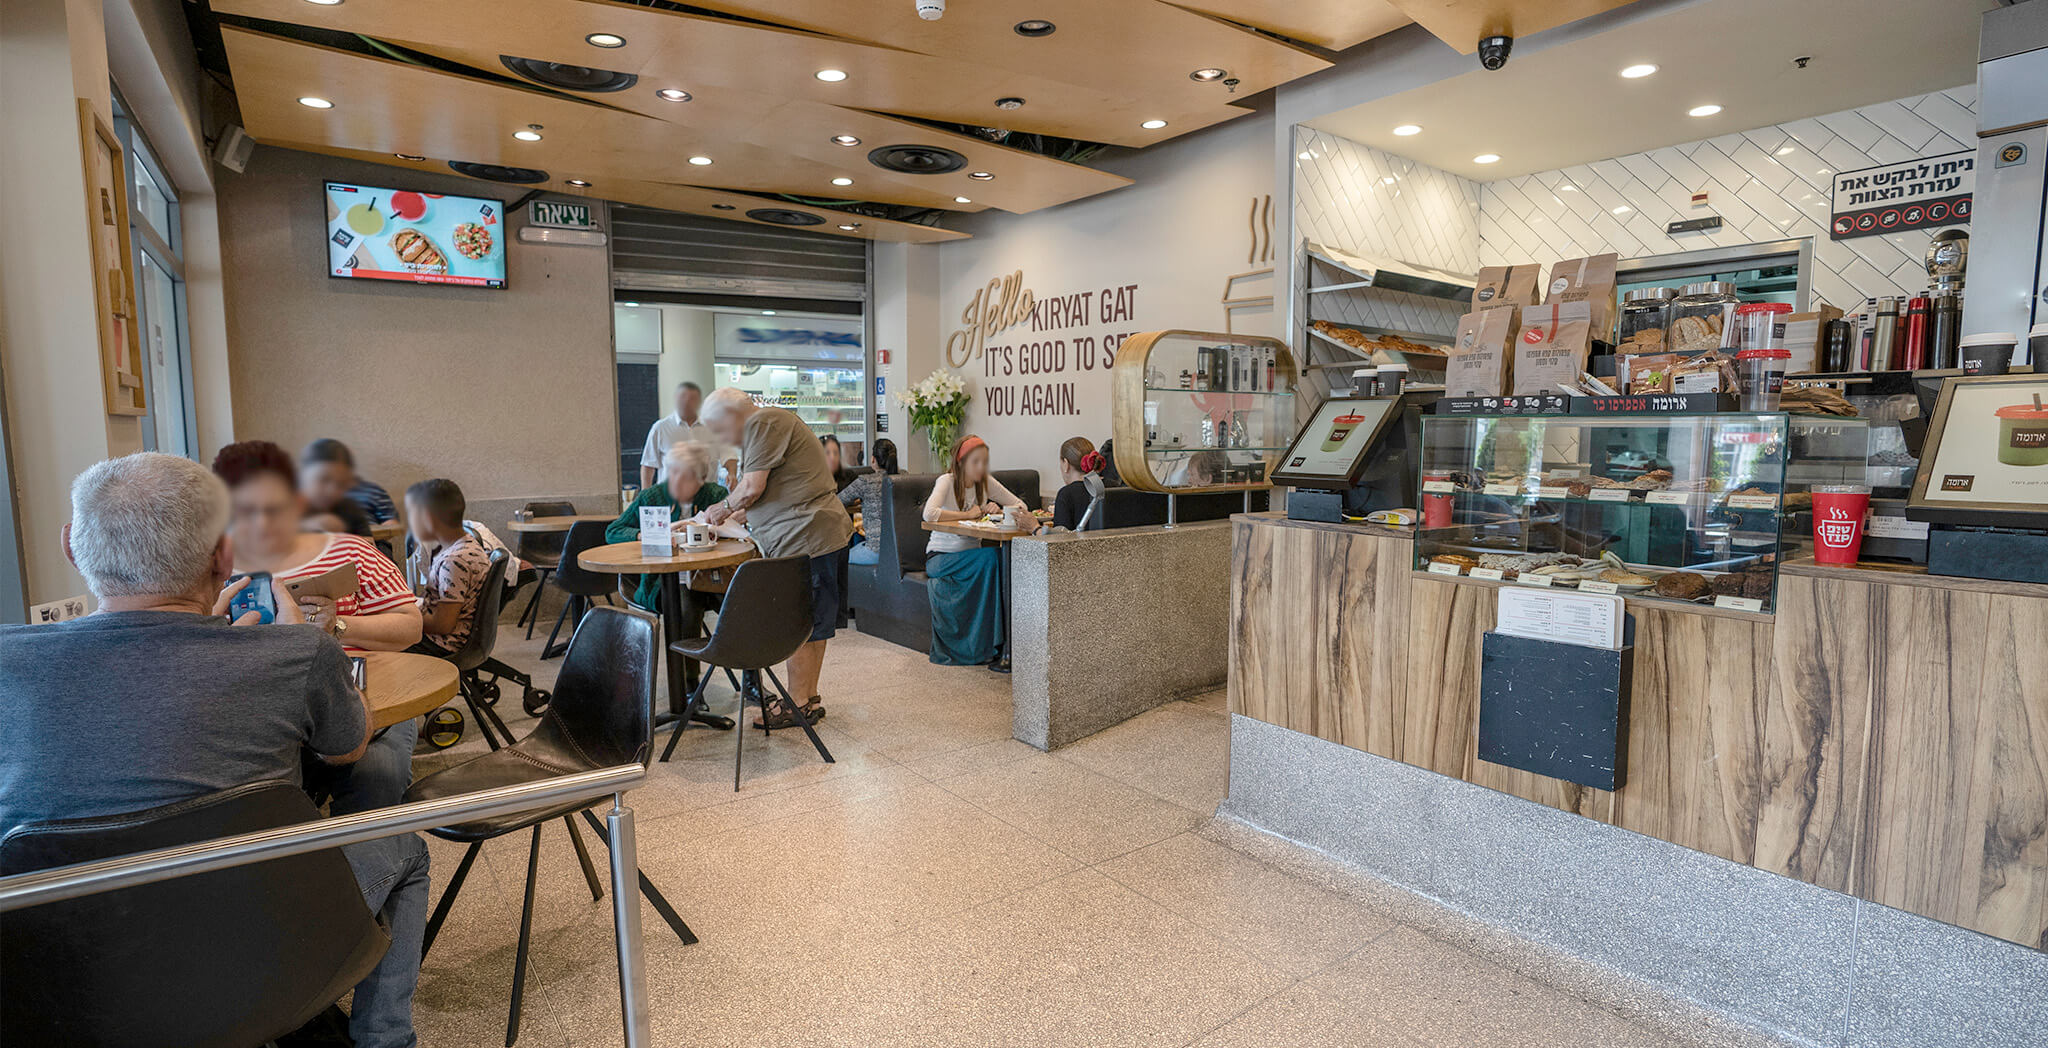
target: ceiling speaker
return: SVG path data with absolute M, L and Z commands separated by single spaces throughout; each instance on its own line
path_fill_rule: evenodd
M 219 137 L 213 156 L 216 162 L 237 173 L 243 173 L 257 143 L 239 125 L 229 124 Z
M 512 184 L 537 184 L 549 181 L 550 175 L 544 170 L 491 164 L 457 161 L 451 161 L 448 166 L 457 173 L 474 178 Z
M 638 81 L 637 75 L 598 68 L 505 55 L 501 55 L 501 61 L 506 68 L 524 78 L 548 86 L 566 90 L 591 93 L 607 93 L 625 90 L 634 86 Z
M 869 161 L 877 167 L 899 173 L 930 175 L 950 173 L 966 166 L 967 160 L 962 154 L 946 148 L 923 145 L 891 145 L 877 148 L 868 154 Z
M 757 208 L 746 212 L 747 217 L 761 222 L 787 226 L 811 226 L 823 224 L 824 219 L 818 215 L 786 209 L 772 208 Z

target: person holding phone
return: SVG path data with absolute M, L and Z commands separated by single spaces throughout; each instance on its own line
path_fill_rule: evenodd
M 1001 649 L 1000 551 L 973 538 L 944 532 L 931 532 L 927 545 L 928 591 L 932 614 L 932 647 L 929 660 L 940 665 L 987 665 L 996 669 Z M 1040 527 L 1022 502 L 990 474 L 988 445 L 978 436 L 966 435 L 954 447 L 949 471 L 939 476 L 922 512 L 926 522 L 968 521 L 1004 514 L 1009 525 L 1035 533 Z

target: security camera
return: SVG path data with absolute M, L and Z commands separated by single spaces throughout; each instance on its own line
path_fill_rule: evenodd
M 1483 38 L 1478 42 L 1478 50 L 1482 67 L 1489 71 L 1501 69 L 1507 62 L 1513 45 L 1513 38 L 1505 35 L 1496 35 Z
M 938 20 L 944 16 L 946 8 L 946 0 L 914 0 L 917 13 L 920 18 L 926 20 Z

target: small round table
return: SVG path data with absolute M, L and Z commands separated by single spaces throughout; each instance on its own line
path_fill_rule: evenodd
M 996 659 L 989 667 L 996 672 L 1007 673 L 1011 671 L 1010 649 L 1011 639 L 1011 610 L 1009 596 L 1011 569 L 1011 541 L 1038 533 L 1013 528 L 1006 523 L 1000 526 L 978 525 L 963 521 L 947 522 L 922 522 L 923 530 L 950 534 L 979 540 L 997 545 L 999 552 L 998 598 L 1002 613 L 1003 635 Z
M 637 540 L 606 545 L 584 551 L 578 558 L 581 568 L 595 572 L 615 574 L 656 574 L 659 578 L 661 613 L 665 648 L 682 639 L 697 637 L 702 611 L 681 585 L 681 573 L 737 566 L 760 555 L 751 541 L 724 538 L 701 552 L 676 549 L 666 555 L 646 552 Z M 692 686 L 689 672 L 694 663 L 668 653 L 664 656 L 668 664 L 670 720 L 684 712 Z M 700 712 L 694 720 L 725 730 L 733 727 L 732 719 Z
M 400 652 L 367 651 L 354 654 L 365 659 L 365 697 L 370 708 L 373 730 L 379 730 L 431 712 L 455 697 L 458 690 L 458 674 L 453 663 L 431 655 Z
M 507 530 L 517 533 L 564 533 L 570 530 L 573 524 L 580 522 L 595 522 L 608 523 L 616 519 L 616 514 L 577 514 L 571 515 L 535 517 L 524 521 L 516 520 L 508 521 L 506 525 Z

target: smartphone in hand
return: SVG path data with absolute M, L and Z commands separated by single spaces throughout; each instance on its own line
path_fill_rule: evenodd
M 270 624 L 275 621 L 277 611 L 271 573 L 258 572 L 247 576 L 250 582 L 230 600 L 228 616 L 230 622 L 238 621 L 248 612 L 253 610 L 259 613 L 259 623 Z

